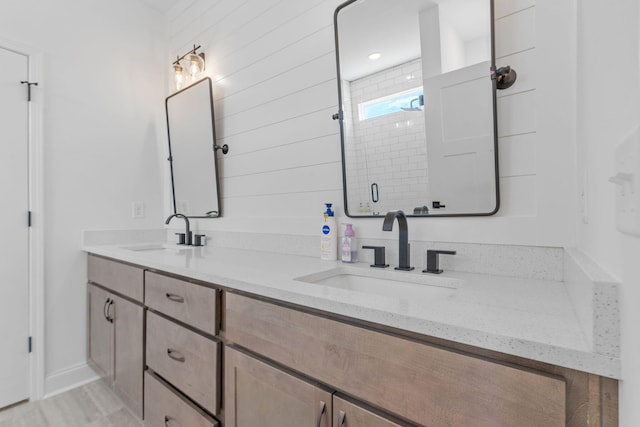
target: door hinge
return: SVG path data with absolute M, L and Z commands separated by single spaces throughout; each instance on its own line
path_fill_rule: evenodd
M 30 211 L 28 211 L 28 217 L 27 221 L 28 223 L 28 227 L 31 227 L 32 225 L 32 212 Z
M 36 82 L 22 81 L 19 83 L 23 84 L 27 84 L 27 101 L 30 102 L 31 102 L 31 86 L 38 86 L 38 83 Z
M 31 335 L 28 339 L 28 352 L 31 353 L 32 351 L 32 339 Z

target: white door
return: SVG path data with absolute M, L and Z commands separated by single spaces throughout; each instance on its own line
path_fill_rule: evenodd
M 424 83 L 425 115 L 426 125 L 429 193 L 432 200 L 440 201 L 446 208 L 432 213 L 445 213 L 492 212 L 496 205 L 495 164 L 493 120 L 492 83 L 489 74 L 490 63 L 488 61 L 425 79 Z
M 29 398 L 29 360 L 28 347 L 29 325 L 28 239 L 27 215 L 28 211 L 28 109 L 26 85 L 19 83 L 28 79 L 28 57 L 5 49 L 0 48 L 0 195 L 2 202 L 0 217 L 2 240 L 0 249 L 0 408 Z

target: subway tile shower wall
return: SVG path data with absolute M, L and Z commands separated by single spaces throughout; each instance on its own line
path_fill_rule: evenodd
M 374 206 L 380 213 L 395 209 L 399 206 L 421 206 L 425 204 L 425 190 L 427 186 L 427 157 L 425 139 L 425 124 L 420 111 L 403 111 L 363 120 L 360 116 L 359 110 L 362 103 L 402 92 L 422 86 L 422 62 L 418 59 L 350 82 L 343 81 L 343 95 L 350 92 L 350 97 L 344 99 L 343 109 L 351 118 L 344 122 L 351 124 L 345 131 L 346 137 L 350 142 L 347 146 L 347 157 L 353 164 L 346 164 L 349 198 L 353 204 L 350 208 L 352 214 L 370 213 L 373 205 L 371 186 L 374 182 L 378 185 L 379 200 Z M 385 187 L 384 182 L 393 182 L 393 186 Z

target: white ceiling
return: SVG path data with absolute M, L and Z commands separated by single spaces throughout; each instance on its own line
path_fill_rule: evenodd
M 417 58 L 421 56 L 419 14 L 422 11 L 439 5 L 441 19 L 446 18 L 462 39 L 470 40 L 488 32 L 490 22 L 488 0 L 361 0 L 341 10 L 338 15 L 338 22 L 341 77 L 350 81 Z M 368 54 L 379 51 L 383 56 L 375 61 L 368 60 Z
M 171 8 L 176 4 L 176 0 L 140 0 L 141 2 L 154 9 L 166 15 L 167 15 Z

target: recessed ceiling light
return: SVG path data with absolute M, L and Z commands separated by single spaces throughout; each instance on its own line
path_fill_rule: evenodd
M 382 55 L 378 52 L 373 52 L 375 53 L 372 53 L 367 57 L 371 60 L 376 60 L 380 58 L 381 56 Z

